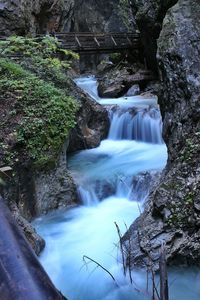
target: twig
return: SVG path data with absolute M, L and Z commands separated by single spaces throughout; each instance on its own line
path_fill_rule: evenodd
M 122 257 L 122 261 L 123 267 L 124 277 L 126 274 L 126 267 L 124 253 L 122 241 L 121 239 L 122 237 L 118 224 L 115 222 L 114 223 L 117 229 L 117 231 L 119 238 L 120 249 Z
M 129 275 L 130 283 L 132 284 L 133 282 L 131 270 L 131 237 L 132 236 L 128 235 L 128 267 Z M 127 231 L 128 231 L 128 227 L 126 223 L 124 223 L 126 230 Z
M 87 259 L 94 263 L 99 267 L 103 269 L 105 272 L 109 274 L 113 281 L 117 284 L 117 283 L 113 275 L 104 267 L 99 263 L 91 258 L 85 255 L 83 257 L 83 261 L 87 264 L 86 260 L 84 259 Z

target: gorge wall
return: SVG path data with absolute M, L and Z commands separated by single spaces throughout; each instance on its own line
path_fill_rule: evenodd
M 71 18 L 73 14 L 74 0 L 44 0 L 40 1 L 38 0 L 34 1 L 30 0 L 26 1 L 14 0 L 16 1 L 8 0 L 2 0 L 0 4 L 0 35 L 6 35 L 15 34 L 22 35 L 30 33 L 32 34 L 39 33 L 43 33 L 54 30 L 57 31 L 61 31 L 65 28 L 68 31 L 71 27 Z
M 161 242 L 166 243 L 168 263 L 196 264 L 200 262 L 199 252 L 200 248 L 200 164 L 199 156 L 200 142 L 200 114 L 199 101 L 200 79 L 199 75 L 200 65 L 200 4 L 198 0 L 179 0 L 176 5 L 168 10 L 164 18 L 160 35 L 157 41 L 157 59 L 162 88 L 159 97 L 164 124 L 164 138 L 168 147 L 169 157 L 167 166 L 164 172 L 159 185 L 152 194 L 143 214 L 136 221 L 125 236 L 125 240 L 131 238 L 132 242 L 132 251 L 130 255 L 133 265 L 144 265 L 149 261 L 149 255 L 157 268 Z M 150 16 L 144 14 L 144 10 L 140 8 L 139 1 L 133 1 L 138 9 L 137 18 L 141 30 L 144 17 L 146 24 L 151 24 L 148 30 L 149 38 L 156 44 L 154 29 L 157 25 L 157 18 L 153 18 L 162 8 L 161 1 L 153 1 L 148 5 Z
M 0 4 L 0 35 L 6 35 L 15 34 L 22 35 L 30 33 L 32 34 L 39 33 L 44 33 L 54 31 L 78 31 L 82 32 L 86 31 L 95 32 L 112 32 L 126 31 L 131 28 L 133 21 L 131 17 L 131 10 L 123 7 L 120 0 L 102 1 L 97 1 L 91 0 L 87 1 L 81 0 L 44 0 L 40 1 L 38 0 L 34 1 L 30 0 L 25 1 L 15 0 L 16 1 L 8 0 L 2 0 Z
M 86 31 L 93 32 L 115 32 L 126 31 L 128 24 L 131 26 L 131 20 L 126 24 L 125 20 L 124 20 L 119 8 L 120 8 L 120 0 L 100 1 L 90 0 L 86 1 L 82 0 L 75 0 L 74 21 L 74 31 L 82 32 Z
M 162 26 L 163 20 L 166 14 L 167 10 L 177 2 L 177 0 L 168 0 L 164 1 L 160 0 L 135 0 L 131 2 L 131 6 L 135 20 L 140 31 L 141 35 L 142 42 L 144 47 L 144 52 L 147 62 L 148 67 L 157 72 L 157 61 L 156 57 L 157 49 L 157 40 L 159 36 Z

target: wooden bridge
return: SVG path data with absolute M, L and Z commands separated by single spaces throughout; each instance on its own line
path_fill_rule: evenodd
M 54 33 L 53 36 L 55 36 L 62 45 L 63 48 L 71 50 L 79 53 L 86 52 L 84 53 L 91 52 L 100 52 L 104 53 L 115 52 L 119 52 L 126 49 L 140 49 L 140 35 L 137 33 L 102 33 L 80 32 L 78 33 Z M 42 37 L 42 35 L 38 35 L 38 37 Z

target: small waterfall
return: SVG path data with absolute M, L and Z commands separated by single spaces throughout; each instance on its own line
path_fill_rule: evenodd
M 93 190 L 91 186 L 89 189 L 86 189 L 81 186 L 79 187 L 78 188 L 78 193 L 82 203 L 86 206 L 91 206 L 96 204 L 100 201 L 99 200 L 96 194 L 94 188 Z
M 166 148 L 165 143 L 161 144 L 143 143 L 132 140 L 112 140 L 108 139 L 101 142 L 101 144 L 98 148 L 81 151 L 75 154 L 70 158 L 68 166 L 71 171 L 77 185 L 81 201 L 86 206 L 96 205 L 101 201 L 111 196 L 129 199 L 127 200 L 143 201 L 148 193 L 152 177 L 148 174 L 152 173 L 152 170 L 159 170 L 163 168 L 166 160 Z
M 110 116 L 111 124 L 109 132 L 108 138 L 114 140 L 134 140 L 146 142 L 150 143 L 159 144 L 163 143 L 162 134 L 162 121 L 159 109 L 154 107 L 150 107 L 146 109 L 142 109 L 138 111 L 136 109 L 127 111 L 125 111 L 120 108 L 110 109 Z

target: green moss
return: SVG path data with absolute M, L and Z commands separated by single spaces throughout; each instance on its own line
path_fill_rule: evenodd
M 69 67 L 70 61 L 62 61 L 57 57 L 50 56 L 57 51 L 56 41 L 51 44 L 48 39 L 40 43 L 30 39 L 16 38 L 13 40 L 1 43 L 0 48 L 5 50 L 1 51 L 5 57 L 0 59 L 0 87 L 1 91 L 0 100 L 0 109 L 2 106 L 5 117 L 1 124 L 0 151 L 0 157 L 3 153 L 3 164 L 7 164 L 12 165 L 19 161 L 27 160 L 31 161 L 37 167 L 42 167 L 51 165 L 55 160 L 65 139 L 68 135 L 71 128 L 75 127 L 75 115 L 79 105 L 77 101 L 70 96 L 67 88 L 60 89 L 57 83 L 66 82 L 67 76 L 65 71 Z M 8 57 L 13 53 L 19 52 L 24 55 L 17 63 Z M 40 62 L 40 71 L 37 70 L 38 62 Z M 31 59 L 27 63 L 27 57 Z M 49 77 L 48 73 L 54 74 Z M 54 81 L 55 77 L 57 82 Z
M 181 152 L 180 153 L 180 159 L 184 162 L 190 163 L 194 163 L 194 157 L 198 157 L 199 150 L 200 146 L 200 132 L 198 131 L 195 133 L 190 137 L 186 139 L 185 144 Z
M 69 50 L 62 49 L 61 45 L 56 38 L 50 36 L 46 36 L 42 38 L 38 39 L 16 36 L 12 36 L 6 41 L 0 41 L 0 51 L 2 56 L 7 57 L 11 57 L 15 59 L 22 67 L 29 70 L 34 73 L 39 77 L 48 81 L 52 81 L 61 87 L 65 86 L 68 79 L 66 72 L 71 66 L 73 62 L 79 59 L 79 55 Z

